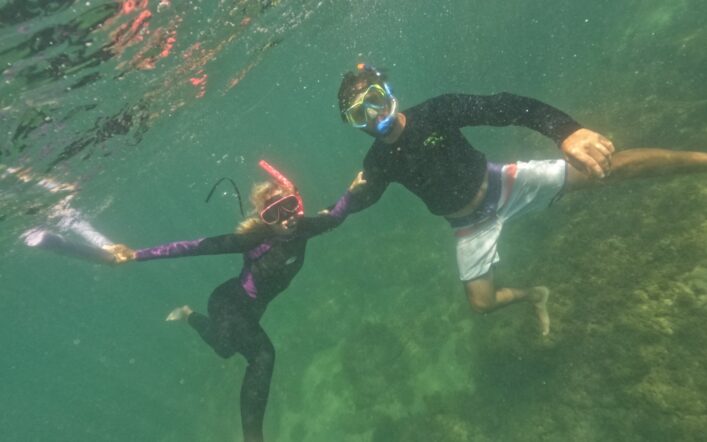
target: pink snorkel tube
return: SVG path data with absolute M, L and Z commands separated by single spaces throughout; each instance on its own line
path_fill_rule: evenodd
M 299 204 L 299 209 L 297 213 L 300 217 L 304 215 L 304 208 L 302 199 L 296 187 L 292 183 L 289 179 L 288 179 L 280 172 L 266 161 L 261 159 L 259 162 L 260 167 L 266 171 L 279 185 L 285 188 L 290 191 L 292 191 Z

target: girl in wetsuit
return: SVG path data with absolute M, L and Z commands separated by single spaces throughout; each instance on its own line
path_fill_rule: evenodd
M 259 322 L 269 302 L 286 289 L 303 264 L 308 239 L 325 232 L 341 223 L 345 218 L 350 195 L 361 182 L 359 175 L 342 198 L 329 210 L 316 217 L 304 217 L 301 199 L 293 186 L 267 182 L 254 186 L 251 197 L 257 215 L 243 221 L 234 233 L 191 241 L 182 241 L 134 251 L 120 244 L 109 248 L 117 263 L 177 257 L 234 253 L 244 254 L 244 264 L 239 276 L 226 281 L 213 291 L 208 302 L 208 315 L 195 312 L 188 306 L 176 308 L 168 315 L 167 320 L 186 320 L 215 351 L 221 357 L 228 358 L 239 352 L 248 362 L 240 394 L 240 402 L 244 441 L 263 441 L 263 421 L 274 364 L 275 354 L 273 344 Z

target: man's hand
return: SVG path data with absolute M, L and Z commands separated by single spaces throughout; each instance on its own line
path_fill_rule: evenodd
M 125 245 L 121 244 L 113 244 L 104 246 L 103 245 L 103 249 L 113 255 L 114 260 L 116 264 L 121 264 L 126 262 L 135 260 L 135 251 Z
M 567 137 L 561 144 L 561 149 L 565 157 L 569 163 L 579 170 L 584 172 L 588 175 L 603 178 L 611 172 L 611 158 L 615 150 L 612 142 L 598 133 L 592 131 L 587 129 L 579 129 Z
M 349 192 L 354 193 L 354 194 L 358 192 L 363 188 L 364 188 L 367 182 L 364 178 L 363 176 L 363 172 L 359 171 L 355 178 L 352 182 L 348 188 Z

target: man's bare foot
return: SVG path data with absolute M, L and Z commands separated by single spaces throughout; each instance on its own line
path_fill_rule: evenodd
M 530 289 L 530 300 L 533 304 L 538 319 L 543 337 L 549 335 L 550 329 L 550 320 L 547 308 L 547 301 L 551 291 L 545 286 L 538 286 Z
M 169 313 L 165 320 L 167 321 L 171 321 L 186 320 L 193 311 L 188 305 L 184 305 L 184 306 L 176 308 Z

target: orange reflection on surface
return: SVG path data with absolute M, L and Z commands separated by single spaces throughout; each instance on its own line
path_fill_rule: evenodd
M 123 0 L 117 14 L 106 22 L 104 29 L 108 30 L 109 36 L 112 42 L 111 49 L 117 56 L 127 55 L 125 51 L 134 46 L 139 46 L 136 52 L 128 57 L 131 58 L 118 63 L 118 69 L 126 69 L 150 70 L 155 68 L 159 60 L 166 58 L 171 54 L 177 41 L 177 29 L 182 22 L 182 18 L 178 16 L 171 17 L 167 25 L 155 27 L 154 22 L 151 28 L 151 21 L 166 8 L 171 7 L 171 2 L 167 0 L 161 0 L 154 9 L 157 9 L 154 13 L 150 8 L 150 0 Z

